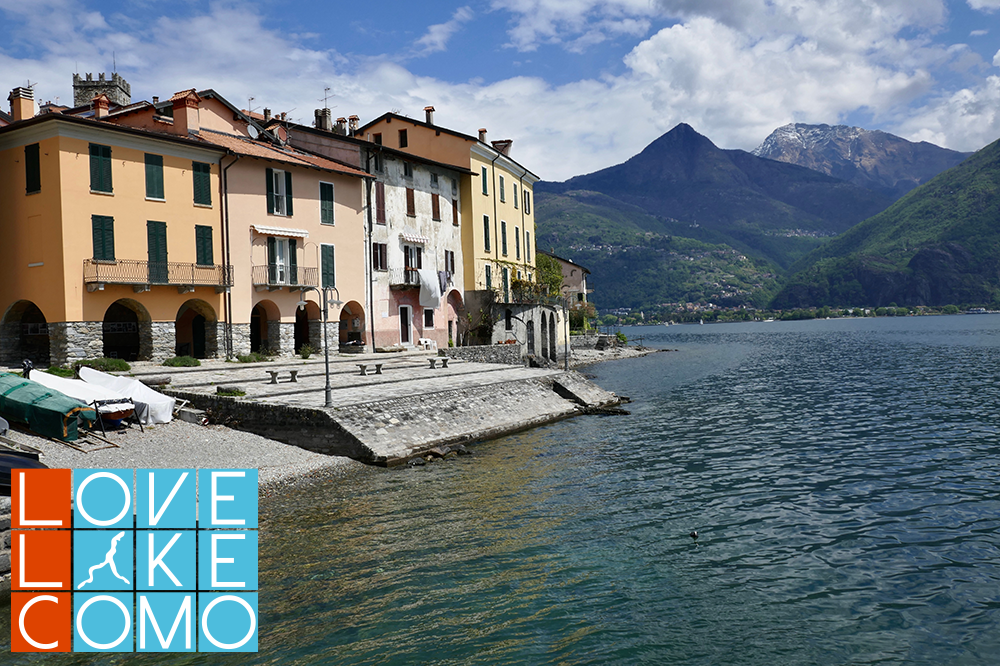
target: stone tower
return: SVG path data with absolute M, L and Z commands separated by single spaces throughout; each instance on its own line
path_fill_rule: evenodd
M 121 106 L 125 106 L 131 103 L 131 87 L 118 73 L 113 73 L 108 80 L 104 73 L 100 73 L 96 81 L 91 73 L 87 73 L 84 79 L 78 74 L 73 74 L 74 106 L 82 106 L 90 104 L 94 97 L 100 94 L 105 94 L 112 103 Z

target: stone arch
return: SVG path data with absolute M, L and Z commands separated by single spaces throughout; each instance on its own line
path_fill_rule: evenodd
M 553 361 L 557 361 L 556 329 L 555 317 L 554 313 L 549 313 L 549 350 L 550 354 L 549 358 Z
M 134 299 L 125 298 L 115 301 L 106 309 L 102 324 L 103 355 L 107 358 L 121 358 L 128 361 L 152 359 L 154 346 L 153 342 L 152 321 L 148 311 L 143 305 Z
M 280 310 L 274 302 L 266 299 L 256 303 L 251 311 L 250 322 L 250 344 L 251 352 L 278 351 L 280 347 Z
M 540 323 L 541 355 L 543 359 L 547 359 L 549 357 L 548 350 L 548 342 L 549 338 L 548 333 L 548 319 L 543 311 L 542 313 Z
M 27 358 L 37 367 L 48 367 L 50 363 L 50 343 L 47 320 L 42 312 L 32 301 L 21 300 L 12 304 L 4 314 L 0 328 L 0 350 L 2 350 L 3 361 L 11 365 L 17 364 Z
M 340 313 L 339 322 L 339 341 L 341 345 L 348 344 L 356 346 L 360 343 L 362 345 L 367 344 L 365 327 L 366 321 L 364 308 L 356 301 L 350 301 L 343 306 Z
M 535 325 L 534 320 L 529 319 L 526 323 L 527 354 L 533 357 L 536 353 L 535 342 Z
M 312 301 L 306 301 L 306 305 L 301 308 L 296 307 L 296 316 L 294 332 L 294 349 L 297 354 L 305 344 L 315 349 L 319 349 L 322 344 L 322 330 L 321 311 L 319 305 Z
M 460 344 L 464 331 L 460 328 L 461 316 L 464 310 L 464 305 L 461 292 L 453 289 L 447 294 L 445 315 L 447 320 L 448 341 L 456 345 Z
M 200 299 L 190 299 L 179 307 L 175 320 L 175 354 L 179 356 L 192 356 L 196 358 L 214 358 L 218 356 L 218 319 L 214 308 L 208 303 Z

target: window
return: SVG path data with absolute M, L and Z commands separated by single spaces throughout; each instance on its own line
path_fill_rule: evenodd
M 385 188 L 383 182 L 375 182 L 375 196 L 376 218 L 376 223 L 384 225 L 386 224 Z
M 531 213 L 530 202 L 531 204 L 531 196 L 529 191 L 523 189 L 524 208 L 524 212 L 526 215 Z
M 213 247 L 213 228 L 209 226 L 195 225 L 196 239 L 196 263 L 199 265 L 209 266 L 214 264 Z
M 509 309 L 505 309 L 505 330 L 509 331 L 513 330 L 513 312 Z
M 504 302 L 510 302 L 509 285 L 509 271 L 507 267 L 502 267 L 503 287 L 503 294 Z
M 147 221 L 148 279 L 150 283 L 159 284 L 164 284 L 168 282 L 166 222 Z
M 320 202 L 321 224 L 334 225 L 334 186 L 332 183 L 320 182 Z
M 268 284 L 277 285 L 289 284 L 293 285 L 297 284 L 297 239 L 267 237 L 268 261 Z
M 526 261 L 531 262 L 531 237 L 530 232 L 525 232 L 525 257 Z
M 492 289 L 492 283 L 491 266 L 486 264 L 485 269 L 485 273 L 486 289 Z
M 163 159 L 161 155 L 145 154 L 145 174 L 146 198 L 150 199 L 163 200 L 165 197 L 163 171 Z
M 408 146 L 407 129 L 402 129 L 398 131 L 399 141 L 399 148 L 405 148 Z
M 515 259 L 520 260 L 521 256 L 521 252 L 520 235 L 519 230 L 516 226 L 514 230 L 515 244 Z
M 452 195 L 455 196 L 458 194 L 458 183 L 457 179 L 452 178 L 451 181 Z
M 378 145 L 382 145 L 382 134 L 380 133 L 375 133 L 373 136 L 374 143 Z
M 512 187 L 513 189 L 513 197 L 512 197 L 514 208 L 517 209 L 519 205 L 518 198 L 518 187 L 515 183 Z
M 502 220 L 501 223 L 501 248 L 502 254 L 506 256 L 508 254 L 507 235 L 507 227 L 506 222 Z
M 413 178 L 413 168 L 411 163 L 403 161 L 403 174 L 405 178 Z
M 488 195 L 489 191 L 488 186 L 488 174 L 487 167 L 483 166 L 481 169 L 482 191 L 482 195 Z
M 269 214 L 288 216 L 292 216 L 292 173 L 267 167 L 266 172 L 267 210 Z
M 445 271 L 449 273 L 449 278 L 455 274 L 455 251 L 445 250 L 444 253 L 444 267 Z
M 194 204 L 210 206 L 212 204 L 211 189 L 211 165 L 206 163 L 193 162 L 194 200 Z
M 424 308 L 424 328 L 434 328 L 434 310 L 429 308 Z
M 374 171 L 378 173 L 382 173 L 384 169 L 383 154 L 380 152 L 374 154 Z
M 488 215 L 483 215 L 484 235 L 484 252 L 491 252 L 490 233 L 490 221 Z
M 98 260 L 112 261 L 115 259 L 114 242 L 113 217 L 108 216 L 92 215 L 93 251 L 93 259 Z
M 372 262 L 373 270 L 378 270 L 383 271 L 388 270 L 387 251 L 388 246 L 384 243 L 373 243 L 372 248 Z
M 406 215 L 411 217 L 415 217 L 415 193 L 413 188 L 406 188 Z
M 440 222 L 441 218 L 439 196 L 436 192 L 431 194 L 432 214 L 432 219 Z
M 403 245 L 404 255 L 404 267 L 408 269 L 422 269 L 422 247 Z
M 456 200 L 452 200 L 452 216 L 453 226 L 459 226 L 459 222 L 458 201 Z
M 336 286 L 335 271 L 335 246 L 328 244 L 321 244 L 321 285 L 323 289 Z
M 97 144 L 89 144 L 90 160 L 90 170 L 91 192 L 112 193 L 111 152 L 111 147 Z
M 430 182 L 432 187 L 437 188 L 439 184 L 439 179 L 437 174 L 435 173 L 431 173 L 430 176 Z
M 40 155 L 39 144 L 34 144 L 26 145 L 24 150 L 25 156 L 26 195 L 40 192 L 41 188 L 40 175 Z
M 502 173 L 499 177 L 499 196 L 501 202 L 505 202 L 505 179 Z

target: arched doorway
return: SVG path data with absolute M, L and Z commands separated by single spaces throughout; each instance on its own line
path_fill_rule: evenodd
M 541 355 L 543 359 L 547 359 L 549 357 L 548 352 L 548 319 L 543 312 L 541 318 L 541 329 L 540 333 L 541 343 Z
M 535 326 L 533 320 L 528 320 L 526 324 L 527 334 L 526 333 L 527 341 L 527 353 L 530 357 L 535 355 Z
M 256 303 L 251 312 L 250 323 L 250 334 L 251 352 L 280 352 L 280 312 L 276 304 L 269 300 L 264 300 Z
M 549 358 L 553 361 L 557 361 L 556 331 L 556 327 L 554 314 L 550 313 L 549 318 L 549 350 L 550 354 Z
M 151 359 L 153 346 L 150 315 L 143 305 L 131 299 L 120 299 L 109 306 L 105 313 L 102 327 L 104 356 L 110 358 L 119 358 L 129 361 Z
M 4 361 L 10 364 L 16 364 L 26 359 L 30 360 L 36 367 L 48 367 L 50 363 L 50 344 L 47 323 L 43 313 L 33 302 L 23 300 L 15 303 L 9 307 L 4 315 L 0 332 L 0 346 Z
M 216 357 L 218 353 L 218 333 L 217 318 L 214 308 L 203 300 L 193 299 L 184 303 L 178 311 L 175 322 L 175 354 L 179 356 L 192 356 L 199 359 Z
M 344 305 L 341 311 L 339 319 L 339 341 L 341 345 L 345 345 L 360 346 L 366 344 L 365 327 L 365 317 L 364 310 L 358 302 L 351 301 Z
M 447 301 L 446 313 L 448 332 L 448 341 L 456 346 L 460 344 L 463 331 L 460 330 L 461 315 L 464 310 L 464 306 L 461 294 L 458 290 L 452 290 L 447 297 Z

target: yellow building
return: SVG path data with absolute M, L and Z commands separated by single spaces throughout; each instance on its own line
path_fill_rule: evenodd
M 224 293 L 231 283 L 231 273 L 224 265 L 221 226 L 220 163 L 226 151 L 185 136 L 167 136 L 110 124 L 108 99 L 97 98 L 88 118 L 54 113 L 35 117 L 31 89 L 18 88 L 10 94 L 12 123 L 0 129 L 0 232 L 5 259 L 0 264 L 0 351 L 4 363 L 15 364 L 27 357 L 37 364 L 64 363 L 80 358 L 104 356 L 132 359 L 163 359 L 181 351 L 206 357 L 217 354 Z
M 533 187 L 538 177 L 510 157 L 512 140 L 487 142 L 485 129 L 479 129 L 478 138 L 435 125 L 433 107 L 426 107 L 424 122 L 389 112 L 359 128 L 356 134 L 369 141 L 444 164 L 454 165 L 472 174 L 461 177 L 463 271 L 466 291 L 493 290 L 502 303 L 514 300 L 512 286 L 516 279 L 534 281 L 534 253 L 535 231 L 533 204 Z

